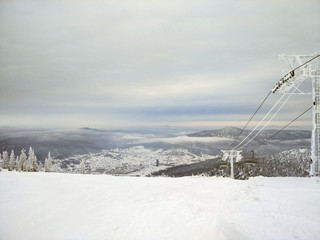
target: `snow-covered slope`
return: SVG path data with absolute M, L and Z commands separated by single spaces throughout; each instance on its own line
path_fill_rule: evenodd
M 152 178 L 116 177 L 104 175 L 82 175 L 47 173 L 30 173 L 8 172 L 2 171 L 0 175 L 0 239 L 13 240 L 20 239 L 41 240 L 120 239 L 154 240 L 173 239 L 185 240 L 206 239 L 234 239 L 238 240 L 245 239 L 319 239 L 320 205 L 316 203 L 320 200 L 320 187 L 319 178 L 267 178 L 259 177 L 243 181 L 215 177 L 209 178 L 194 177 L 176 178 Z

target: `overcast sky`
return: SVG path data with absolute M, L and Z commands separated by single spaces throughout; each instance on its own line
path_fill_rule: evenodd
M 0 5 L 0 126 L 61 127 L 85 127 L 164 126 L 240 125 L 247 121 L 268 92 L 282 76 L 278 55 L 282 53 L 291 54 L 308 54 L 320 51 L 320 0 L 314 0 L 244 0 L 240 1 L 232 0 L 164 0 L 160 1 L 142 0 L 60 0 L 1 0 Z M 295 96 L 276 120 L 281 121 L 291 120 L 311 104 L 311 96 Z M 302 121 L 312 122 L 310 113 Z M 266 105 L 270 107 L 274 102 L 274 95 Z

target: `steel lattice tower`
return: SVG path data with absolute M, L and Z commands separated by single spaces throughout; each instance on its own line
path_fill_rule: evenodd
M 294 94 L 312 94 L 313 109 L 312 120 L 313 128 L 312 126 L 311 147 L 311 159 L 312 159 L 310 175 L 319 175 L 320 165 L 319 167 L 320 144 L 320 62 L 319 58 L 314 58 L 318 55 L 318 53 L 307 55 L 290 55 L 280 54 L 280 60 L 285 60 L 287 67 L 282 71 L 286 73 L 290 72 L 281 79 L 271 92 L 290 93 L 295 90 Z M 312 91 L 306 91 L 299 89 L 300 84 L 306 80 L 312 80 Z M 307 62 L 307 64 L 303 64 Z M 298 67 L 302 65 L 302 67 Z

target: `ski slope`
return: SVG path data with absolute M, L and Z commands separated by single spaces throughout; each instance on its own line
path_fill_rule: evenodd
M 84 175 L 49 173 L 30 173 L 8 172 L 2 171 L 0 175 L 0 239 L 13 240 L 85 240 L 89 239 L 154 240 L 179 239 L 183 240 L 208 239 L 218 240 L 279 239 L 283 240 L 292 239 L 320 239 L 320 207 L 318 203 L 320 199 L 320 187 L 319 178 L 268 178 L 258 177 L 243 181 L 212 177 L 157 178 L 119 177 L 103 175 Z

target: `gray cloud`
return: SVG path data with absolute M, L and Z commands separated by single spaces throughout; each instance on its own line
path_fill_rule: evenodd
M 171 121 L 184 119 L 188 121 L 212 121 L 216 119 L 230 121 L 231 111 L 242 119 L 248 118 L 250 110 L 254 110 L 267 92 L 281 76 L 281 67 L 277 58 L 279 53 L 297 54 L 312 53 L 320 49 L 320 37 L 317 30 L 320 26 L 320 1 L 231 1 L 185 1 L 177 0 L 152 2 L 139 0 L 135 1 L 59 1 L 5 0 L 0 2 L 0 110 L 2 117 L 0 125 L 18 124 L 24 117 L 34 124 L 43 123 L 45 119 L 51 118 L 50 124 L 55 125 L 55 119 L 62 124 L 64 116 L 80 126 L 83 122 L 78 119 L 86 119 L 93 125 L 102 125 L 112 119 L 111 124 L 138 121 L 143 122 L 156 121 L 156 116 L 163 121 Z M 298 102 L 299 109 L 291 109 L 297 113 L 310 101 L 306 98 Z M 149 109 L 163 109 L 155 114 Z

